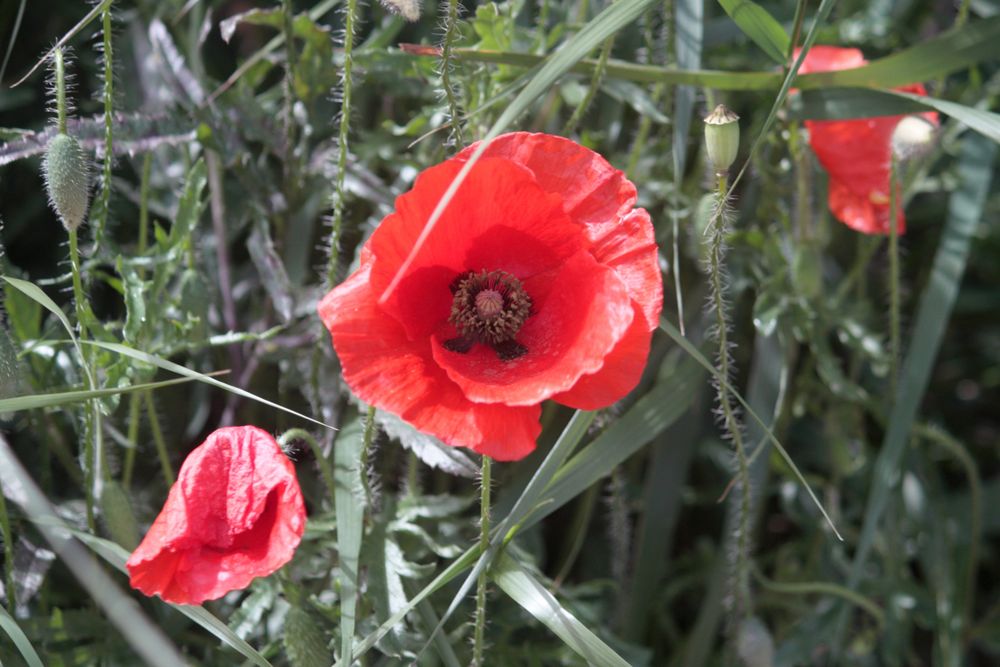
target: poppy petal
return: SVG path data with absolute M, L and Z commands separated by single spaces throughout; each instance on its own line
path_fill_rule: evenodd
M 632 323 L 625 335 L 604 359 L 604 365 L 597 372 L 582 376 L 570 390 L 551 396 L 557 402 L 577 409 L 588 410 L 595 410 L 609 405 L 623 398 L 637 386 L 644 370 L 649 354 L 652 331 L 646 324 L 640 309 L 636 304 L 636 313 Z
M 132 586 L 148 595 L 158 594 L 165 601 L 184 604 L 197 604 L 248 586 L 253 579 L 270 574 L 289 561 L 298 545 L 305 527 L 304 505 L 293 467 L 276 442 L 267 432 L 253 426 L 220 428 L 188 456 L 162 510 L 142 542 L 127 561 Z
M 531 405 L 571 388 L 584 374 L 596 372 L 603 366 L 605 358 L 625 334 L 634 317 L 633 307 L 625 286 L 614 270 L 598 264 L 588 252 L 580 252 L 567 261 L 555 272 L 524 280 L 524 287 L 533 300 L 533 313 L 517 334 L 516 341 L 527 348 L 527 352 L 514 360 L 502 360 L 491 347 L 479 343 L 464 353 L 450 351 L 442 344 L 454 336 L 450 325 L 438 333 L 432 349 L 434 358 L 472 402 L 502 402 L 512 405 Z
M 361 400 L 398 415 L 417 429 L 436 436 L 449 445 L 467 447 L 501 460 L 521 458 L 533 449 L 540 430 L 540 406 L 513 407 L 505 404 L 479 404 L 471 402 L 432 358 L 430 339 L 410 340 L 401 324 L 377 306 L 371 280 L 372 266 L 370 262 L 363 265 L 343 283 L 324 297 L 319 306 L 319 315 L 330 332 L 347 383 Z
M 486 159 L 477 162 L 453 198 L 393 293 L 380 303 L 383 309 L 398 320 L 412 339 L 428 335 L 448 316 L 452 296 L 447 287 L 456 276 L 467 270 L 502 270 L 522 279 L 551 269 L 584 246 L 585 240 L 580 230 L 562 210 L 562 200 L 542 190 L 527 170 L 507 160 Z M 384 220 L 368 242 L 375 259 L 371 272 L 374 293 L 381 296 L 409 255 L 440 198 L 463 166 L 459 161 L 451 160 L 422 172 L 411 191 L 396 199 L 396 212 Z

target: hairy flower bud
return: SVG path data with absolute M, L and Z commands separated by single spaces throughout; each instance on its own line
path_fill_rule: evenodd
M 87 213 L 89 194 L 89 166 L 80 143 L 72 136 L 60 133 L 51 139 L 48 145 L 43 162 L 43 173 L 51 207 L 54 209 L 67 231 L 76 230 L 82 223 Z
M 740 131 L 738 122 L 739 116 L 723 104 L 719 104 L 704 120 L 705 126 L 705 142 L 710 162 L 717 173 L 725 173 L 735 160 L 739 146 Z

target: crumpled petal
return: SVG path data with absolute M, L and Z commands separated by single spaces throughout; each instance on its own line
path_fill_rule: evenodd
M 810 144 L 820 163 L 829 174 L 828 205 L 835 217 L 853 229 L 869 234 L 890 234 L 890 210 L 891 139 L 897 125 L 905 116 L 897 115 L 845 120 L 806 120 Z M 868 63 L 858 49 L 827 46 L 815 46 L 808 52 L 800 70 L 803 74 L 817 72 L 856 68 Z M 922 95 L 927 95 L 923 84 L 912 84 L 895 89 Z M 897 213 L 897 231 L 901 234 L 905 232 L 905 218 L 901 205 Z M 937 113 L 932 112 L 920 114 L 934 125 L 938 123 Z
M 141 544 L 127 561 L 132 586 L 148 595 L 158 595 L 165 601 L 182 604 L 196 604 L 220 597 L 229 591 L 245 588 L 254 578 L 271 574 L 291 559 L 304 531 L 306 518 L 303 500 L 293 466 L 270 434 L 254 426 L 225 427 L 214 432 L 187 457 L 162 509 Z
M 347 382 L 357 396 L 365 402 L 398 415 L 417 429 L 436 436 L 449 445 L 466 447 L 500 460 L 516 460 L 530 453 L 540 432 L 540 405 L 513 407 L 502 403 L 484 404 L 470 401 L 432 358 L 430 338 L 411 340 L 401 325 L 377 306 L 371 278 L 371 256 L 368 261 L 320 302 L 319 313 L 331 336 Z

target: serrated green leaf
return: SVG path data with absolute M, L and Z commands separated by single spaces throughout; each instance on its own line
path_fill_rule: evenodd
M 787 34 L 779 23 L 761 6 L 750 0 L 719 0 L 720 5 L 746 35 L 776 62 L 784 65 L 788 56 L 790 40 Z
M 545 625 L 573 650 L 586 660 L 588 664 L 600 667 L 629 667 L 628 663 L 560 604 L 550 592 L 508 553 L 502 552 L 491 570 L 490 576 L 504 592 L 535 618 Z
M 131 508 L 131 503 L 125 491 L 116 480 L 105 480 L 100 500 L 103 520 L 113 540 L 128 550 L 133 550 L 139 543 L 139 527 Z

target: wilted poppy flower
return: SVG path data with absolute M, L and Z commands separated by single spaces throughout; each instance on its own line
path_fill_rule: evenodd
M 253 425 L 218 429 L 187 457 L 162 509 L 142 542 L 127 562 L 132 586 L 148 595 L 158 594 L 165 601 L 184 604 L 196 604 L 220 597 L 230 591 L 247 587 L 254 578 L 271 574 L 291 559 L 305 527 L 304 503 L 293 467 L 271 435 Z
M 645 209 L 635 209 L 636 187 L 599 155 L 564 138 L 544 134 L 512 133 L 496 138 L 474 166 L 392 293 L 385 291 L 402 266 L 435 207 L 475 147 L 419 174 L 413 189 L 396 199 L 396 211 L 385 218 L 361 250 L 359 269 L 320 301 L 319 314 L 330 332 L 348 384 L 363 401 L 396 414 L 420 430 L 500 460 L 516 460 L 531 452 L 539 432 L 540 402 L 549 398 L 573 407 L 593 410 L 619 400 L 635 386 L 643 370 L 662 304 L 662 286 L 652 225 Z
M 818 159 L 829 175 L 828 204 L 832 214 L 851 228 L 869 234 L 890 234 L 890 175 L 892 135 L 897 125 L 905 116 L 897 115 L 847 120 L 806 120 L 810 143 Z M 799 72 L 800 74 L 858 68 L 868 63 L 859 49 L 827 46 L 815 46 L 809 50 Z M 926 95 L 923 84 L 917 83 L 895 89 L 900 91 Z M 898 207 L 897 230 L 901 234 L 906 230 L 902 207 Z M 931 112 L 920 115 L 937 125 L 937 114 Z

